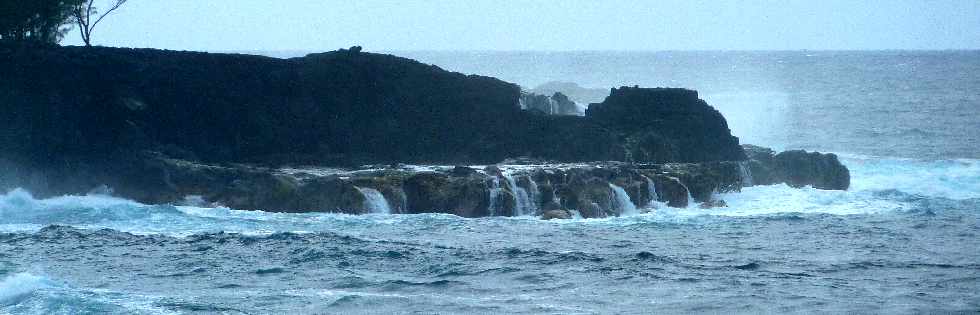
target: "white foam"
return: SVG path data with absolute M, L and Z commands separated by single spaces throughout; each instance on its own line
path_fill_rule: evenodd
M 391 208 L 388 202 L 382 193 L 375 189 L 369 188 L 355 187 L 365 198 L 367 206 L 369 213 L 380 214 L 392 214 Z
M 617 208 L 620 212 L 620 215 L 626 216 L 639 214 L 635 205 L 629 196 L 623 188 L 611 183 L 610 182 L 609 187 L 613 190 L 615 197 L 614 201 Z
M 463 220 L 454 216 L 418 215 L 395 216 L 383 215 L 367 215 L 359 216 L 329 213 L 272 213 L 256 211 L 243 211 L 206 205 L 190 206 L 146 205 L 129 200 L 102 195 L 71 196 L 37 199 L 25 190 L 18 189 L 0 195 L 0 232 L 15 232 L 36 231 L 48 225 L 59 224 L 91 229 L 106 228 L 138 234 L 164 234 L 182 236 L 197 233 L 221 231 L 260 235 L 290 231 L 329 231 L 339 229 L 356 231 L 348 227 L 370 227 L 374 225 L 407 224 L 421 220 Z M 980 198 L 980 160 L 966 160 L 924 161 L 920 160 L 841 155 L 843 162 L 851 169 L 852 185 L 849 191 L 828 191 L 810 188 L 796 189 L 783 185 L 746 187 L 739 193 L 725 193 L 715 196 L 726 201 L 729 207 L 709 209 L 700 209 L 693 204 L 685 209 L 666 208 L 661 203 L 655 202 L 635 211 L 630 210 L 624 192 L 617 192 L 617 202 L 628 217 L 632 212 L 637 220 L 668 220 L 705 215 L 736 216 L 766 215 L 780 213 L 824 213 L 841 215 L 879 213 L 910 208 L 907 199 L 890 197 L 879 192 L 893 190 L 929 197 L 939 197 L 957 199 Z M 498 181 L 498 187 L 511 182 Z M 533 199 L 529 192 L 525 198 Z
M 52 282 L 43 277 L 27 273 L 19 273 L 11 275 L 0 281 L 0 305 L 12 305 L 17 303 L 36 291 L 43 288 L 51 286 Z
M 933 197 L 938 197 L 954 199 L 963 199 L 980 198 L 980 160 L 968 159 L 937 160 L 933 161 L 901 158 L 885 158 L 846 154 L 839 154 L 843 163 L 851 170 L 851 190 L 888 190 L 892 189 L 911 194 Z

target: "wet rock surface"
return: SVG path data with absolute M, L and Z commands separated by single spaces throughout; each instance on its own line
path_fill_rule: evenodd
M 37 179 L 24 188 L 40 191 L 64 190 L 80 194 L 102 185 L 110 186 L 114 195 L 152 204 L 180 203 L 189 198 L 197 198 L 207 204 L 228 206 L 235 209 L 283 212 L 334 212 L 364 214 L 379 210 L 377 205 L 371 203 L 365 189 L 376 191 L 385 205 L 386 213 L 446 213 L 466 217 L 505 216 L 539 216 L 558 210 L 545 216 L 560 218 L 559 212 L 576 210 L 584 218 L 619 216 L 637 209 L 662 205 L 679 208 L 701 206 L 705 208 L 724 207 L 724 202 L 713 197 L 720 193 L 739 191 L 742 187 L 783 183 L 796 187 L 810 185 L 822 189 L 844 189 L 848 179 L 846 169 L 831 155 L 792 152 L 780 154 L 750 148 L 749 153 L 763 152 L 747 161 L 733 162 L 643 164 L 616 162 L 529 165 L 505 164 L 486 166 L 417 166 L 413 165 L 367 166 L 356 168 L 333 168 L 311 167 L 278 168 L 243 164 L 210 164 L 173 158 L 154 152 L 143 153 L 139 161 L 130 161 L 113 177 L 91 177 L 86 181 L 73 176 L 60 183 L 40 172 L 20 176 Z M 788 172 L 785 167 L 809 171 Z
M 359 214 L 382 210 L 393 213 L 449 213 L 465 217 L 502 216 L 535 216 L 551 210 L 576 210 L 585 218 L 616 216 L 658 202 L 676 208 L 712 200 L 713 194 L 738 190 L 745 185 L 779 183 L 828 189 L 847 189 L 849 182 L 848 170 L 832 155 L 794 151 L 777 154 L 750 146 L 748 156 L 730 131 L 723 116 L 689 89 L 624 87 L 613 89 L 602 103 L 592 103 L 584 117 L 540 114 L 566 112 L 576 105 L 560 92 L 547 96 L 523 95 L 519 86 L 493 78 L 456 73 L 396 56 L 367 53 L 358 48 L 284 59 L 242 55 L 96 47 L 65 47 L 1 43 L 0 48 L 0 124 L 0 189 L 25 188 L 40 197 L 89 192 L 93 187 L 110 186 L 116 195 L 151 204 L 178 203 L 188 197 L 233 208 L 288 212 L 339 212 Z M 459 166 L 415 167 L 398 163 Z M 317 165 L 292 168 L 288 165 Z
M 794 150 L 776 153 L 770 149 L 751 145 L 745 145 L 745 150 L 749 158 L 745 166 L 751 175 L 753 184 L 762 185 L 785 183 L 792 187 L 798 187 L 811 186 L 818 189 L 833 190 L 847 190 L 850 185 L 850 172 L 839 160 L 835 154 L 824 154 L 817 152 L 809 152 L 801 150 Z

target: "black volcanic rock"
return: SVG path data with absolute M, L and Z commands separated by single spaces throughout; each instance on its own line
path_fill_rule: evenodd
M 583 115 L 577 105 L 565 95 L 559 92 L 555 92 L 550 96 L 532 93 L 522 93 L 520 101 L 523 107 L 528 110 L 551 115 Z
M 521 88 L 494 78 L 455 73 L 399 57 L 363 52 L 355 48 L 285 60 L 258 56 L 94 47 L 65 47 L 0 42 L 0 142 L 0 191 L 22 186 L 39 197 L 84 193 L 103 184 L 113 188 L 118 195 L 148 203 L 173 203 L 191 195 L 235 208 L 277 211 L 336 211 L 359 214 L 369 210 L 361 188 L 373 188 L 383 195 L 396 213 L 446 212 L 468 217 L 514 214 L 518 189 L 529 190 L 537 210 L 576 209 L 585 217 L 601 217 L 619 214 L 610 184 L 619 185 L 640 206 L 654 199 L 676 206 L 687 206 L 689 193 L 698 201 L 710 200 L 711 192 L 737 190 L 737 162 L 746 156 L 721 115 L 689 90 L 617 88 L 603 103 L 591 105 L 587 117 L 542 115 L 520 109 Z M 640 165 L 606 162 L 568 170 L 544 168 L 517 175 L 516 188 L 503 186 L 491 203 L 489 185 L 502 182 L 504 174 L 492 168 L 480 170 L 463 167 L 443 172 L 420 172 L 392 169 L 341 176 L 304 176 L 278 171 L 288 165 L 342 166 L 403 163 L 461 165 L 492 164 L 510 158 L 520 161 L 584 162 L 601 161 L 655 162 L 697 162 L 702 164 Z M 796 182 L 814 181 L 821 187 L 840 187 L 840 170 L 829 159 L 791 154 L 772 158 L 768 169 L 785 170 L 778 175 Z M 651 181 L 659 195 L 649 194 Z M 565 102 L 558 93 L 550 101 Z
M 817 189 L 836 190 L 847 190 L 850 185 L 850 176 L 849 171 L 838 159 L 835 154 L 823 154 L 816 152 L 809 152 L 801 150 L 785 151 L 775 155 L 774 160 L 777 169 L 781 171 L 787 184 L 793 187 L 801 187 L 809 185 Z
M 770 149 L 751 145 L 744 145 L 749 158 L 746 163 L 747 171 L 751 175 L 753 185 L 767 185 L 785 183 L 792 187 L 798 187 L 811 186 L 818 189 L 833 190 L 847 190 L 850 185 L 850 174 L 848 168 L 841 163 L 836 155 L 798 150 L 785 151 L 777 154 Z
M 612 90 L 604 102 L 591 104 L 586 113 L 587 118 L 620 133 L 624 140 L 628 154 L 632 160 L 638 161 L 662 163 L 667 162 L 695 162 L 744 160 L 746 156 L 736 137 L 732 136 L 725 119 L 718 111 L 699 98 L 696 91 L 672 88 L 649 88 L 624 87 Z
M 73 158 L 101 161 L 113 154 L 150 150 L 207 162 L 246 162 L 273 165 L 291 163 L 326 165 L 357 165 L 369 163 L 493 163 L 520 156 L 561 161 L 625 160 L 631 156 L 634 161 L 687 162 L 740 159 L 728 146 L 733 139 L 722 117 L 696 97 L 696 92 L 668 93 L 659 89 L 616 89 L 607 101 L 593 108 L 589 118 L 533 115 L 519 108 L 520 87 L 492 78 L 448 72 L 437 67 L 394 56 L 344 50 L 285 60 L 258 56 L 93 47 L 63 47 L 2 42 L 0 46 L 0 120 L 6 127 L 0 134 L 6 159 L 47 167 Z M 561 112 L 573 104 L 559 93 L 550 97 Z M 641 114 L 618 117 L 620 113 Z

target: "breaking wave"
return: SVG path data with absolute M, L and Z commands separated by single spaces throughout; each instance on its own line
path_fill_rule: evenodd
M 648 208 L 639 210 L 631 218 L 577 219 L 570 222 L 590 221 L 611 223 L 645 221 L 680 222 L 705 215 L 726 216 L 762 216 L 789 213 L 811 213 L 841 215 L 870 214 L 907 210 L 912 206 L 911 200 L 926 198 L 944 198 L 958 200 L 980 198 L 980 161 L 959 159 L 934 161 L 843 155 L 842 160 L 852 171 L 852 188 L 847 191 L 828 191 L 810 188 L 795 189 L 782 185 L 748 187 L 737 193 L 719 194 L 729 207 L 710 209 L 697 208 L 677 209 L 656 205 L 657 209 Z M 375 214 L 358 216 L 327 213 L 292 214 L 234 210 L 226 208 L 165 205 L 147 205 L 124 199 L 103 195 L 65 196 L 38 200 L 22 188 L 0 195 L 0 232 L 35 231 L 49 225 L 65 225 L 94 229 L 105 228 L 140 234 L 186 235 L 218 231 L 265 235 L 277 232 L 321 232 L 354 226 L 365 227 L 381 225 L 418 224 L 433 220 L 468 220 L 448 215 L 431 214 L 415 215 L 393 215 Z M 526 218 L 485 218 L 498 221 L 533 220 Z

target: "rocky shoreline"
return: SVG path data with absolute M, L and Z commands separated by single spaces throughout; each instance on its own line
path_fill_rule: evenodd
M 833 155 L 795 151 L 776 153 L 764 148 L 740 145 L 721 113 L 700 99 L 697 91 L 675 88 L 614 87 L 602 102 L 590 104 L 584 112 L 563 94 L 536 95 L 499 79 L 451 72 L 405 58 L 364 52 L 358 47 L 299 58 L 281 59 L 244 55 L 96 47 L 70 47 L 0 42 L 0 148 L 0 191 L 23 187 L 40 197 L 84 193 L 98 186 L 110 187 L 115 195 L 147 203 L 198 203 L 222 205 L 237 209 L 289 212 L 400 213 L 441 212 L 467 217 L 530 215 L 604 217 L 628 214 L 653 203 L 684 208 L 695 202 L 705 207 L 723 206 L 725 202 L 713 199 L 714 193 L 736 191 L 747 185 L 784 183 L 826 189 L 848 189 L 849 173 Z M 409 165 L 454 165 L 418 167 Z
M 507 216 L 541 216 L 545 218 L 596 218 L 635 214 L 645 209 L 660 207 L 724 207 L 724 200 L 716 199 L 717 193 L 738 191 L 744 187 L 785 183 L 794 187 L 811 186 L 823 189 L 848 189 L 849 173 L 835 155 L 792 151 L 776 154 L 765 148 L 748 147 L 753 158 L 745 161 L 693 163 L 642 164 L 614 162 L 540 164 L 528 161 L 513 161 L 487 166 L 379 165 L 354 168 L 323 168 L 311 167 L 273 168 L 242 164 L 212 165 L 166 157 L 158 153 L 147 153 L 138 172 L 139 180 L 115 190 L 113 194 L 147 203 L 163 203 L 229 207 L 235 209 L 283 212 L 335 212 L 353 214 L 379 213 L 396 214 L 427 213 L 446 213 L 466 217 Z M 800 168 L 817 170 L 808 174 L 797 172 Z

